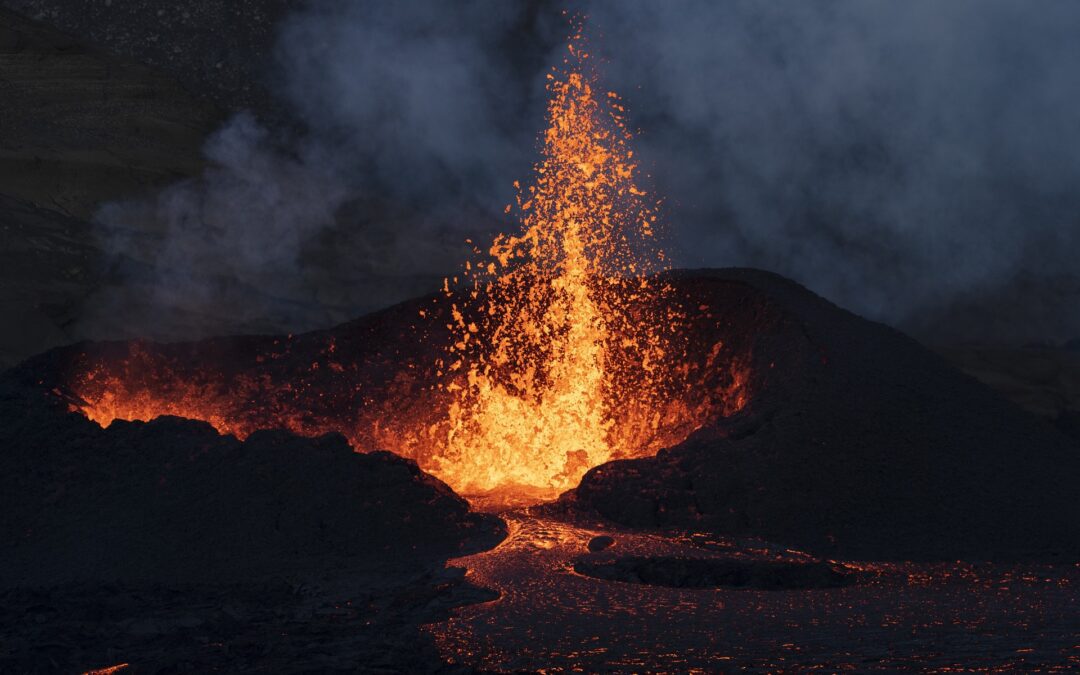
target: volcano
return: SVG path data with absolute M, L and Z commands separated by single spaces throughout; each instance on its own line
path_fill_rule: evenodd
M 1074 560 L 1080 553 L 1080 505 L 1075 498 L 1080 462 L 1076 444 L 1045 421 L 1025 413 L 897 331 L 846 312 L 787 279 L 752 269 L 687 272 L 677 282 L 684 292 L 699 298 L 727 297 L 723 313 L 728 330 L 755 333 L 749 352 L 751 402 L 737 415 L 704 426 L 681 444 L 661 451 L 656 457 L 611 463 L 591 470 L 567 501 L 587 505 L 614 521 L 641 526 L 672 526 L 733 534 L 756 534 L 828 555 L 872 559 L 967 559 L 1036 558 Z
M 152 600 L 157 613 L 174 598 L 219 597 L 222 583 L 265 584 L 272 578 L 348 577 L 351 587 L 380 569 L 419 569 L 493 546 L 510 531 L 506 543 L 453 564 L 481 571 L 473 579 L 505 600 L 468 610 L 468 620 L 433 628 L 432 643 L 418 651 L 392 648 L 394 668 L 426 669 L 445 659 L 504 670 L 550 663 L 610 665 L 612 654 L 583 657 L 574 646 L 600 630 L 614 650 L 642 663 L 676 648 L 690 667 L 716 663 L 703 634 L 664 630 L 687 606 L 721 591 L 692 589 L 729 583 L 768 592 L 827 592 L 870 616 L 915 591 L 911 579 L 928 579 L 953 623 L 989 610 L 962 600 L 989 583 L 1004 588 L 1022 578 L 1047 582 L 1016 589 L 1012 613 L 1059 608 L 1080 550 L 1075 485 L 1080 476 L 1077 446 L 1049 424 L 1024 412 L 900 333 L 844 311 L 789 280 L 759 270 L 734 269 L 670 272 L 668 301 L 687 319 L 685 398 L 675 402 L 700 416 L 667 418 L 678 426 L 657 431 L 682 440 L 657 452 L 599 464 L 557 501 L 489 516 L 474 510 L 507 508 L 487 495 L 473 496 L 472 507 L 410 458 L 378 451 L 377 433 L 389 438 L 436 420 L 449 393 L 426 380 L 436 342 L 418 313 L 450 311 L 441 294 L 411 301 L 328 330 L 298 335 L 229 337 L 186 343 L 115 342 L 78 344 L 45 352 L 0 377 L 0 533 L 8 543 L 0 552 L 4 588 L 63 587 L 73 617 L 116 598 L 74 588 L 117 588 L 107 584 L 190 584 Z M 446 619 L 442 609 L 408 609 L 416 592 L 432 599 L 451 592 L 450 606 L 493 599 L 456 581 L 396 576 L 390 590 L 364 590 L 373 601 L 360 643 L 351 628 L 345 653 L 358 664 L 386 658 L 385 634 Z M 123 374 L 132 406 L 174 402 L 152 421 L 111 420 L 102 428 L 82 378 L 87 373 Z M 660 624 L 589 610 L 610 592 L 630 605 L 677 612 Z M 505 640 L 542 630 L 544 650 L 508 660 Z M 143 663 L 163 663 L 159 643 L 135 636 L 129 650 Z M 41 592 L 8 590 L 8 602 L 16 613 L 42 606 Z M 980 569 L 915 567 L 909 562 L 959 560 L 997 561 Z M 294 604 L 288 591 L 260 585 L 260 603 Z M 924 663 L 918 645 L 889 663 L 898 667 Z M 1059 663 L 1059 644 L 1051 639 L 1039 662 Z M 240 635 L 227 619 L 202 618 L 227 635 Z M 959 578 L 972 579 L 974 590 L 946 591 Z M 749 608 L 743 620 L 754 626 L 765 620 Z M 1063 619 L 1041 614 L 1030 619 L 1057 625 Z M 999 568 L 1001 560 L 1043 568 Z M 619 647 L 630 629 L 639 639 Z
M 0 375 L 0 608 L 5 629 L 0 671 L 81 671 L 452 672 L 721 671 L 737 665 L 765 670 L 1076 669 L 1075 591 L 1080 575 L 1080 451 L 1074 437 L 1016 407 L 903 334 L 837 307 L 792 280 L 754 269 L 673 270 L 657 236 L 662 209 L 635 157 L 621 98 L 602 87 L 580 25 L 575 25 L 562 62 L 547 75 L 548 116 L 532 178 L 505 209 L 517 226 L 474 251 L 437 291 L 333 327 L 299 334 L 235 335 L 185 342 L 81 342 L 43 352 Z
M 591 511 L 623 525 L 760 536 L 827 556 L 872 559 L 1071 559 L 1080 554 L 1080 532 L 1074 486 L 1080 475 L 1080 456 L 1074 443 L 1047 423 L 1025 413 L 898 332 L 850 314 L 786 279 L 755 270 L 713 270 L 670 273 L 670 301 L 687 319 L 686 379 L 678 409 L 697 411 L 697 418 L 668 418 L 677 428 L 656 430 L 659 436 L 685 439 L 650 456 L 611 461 L 591 468 L 579 485 L 552 507 Z M 9 517 L 29 513 L 47 520 L 64 509 L 42 486 L 84 483 L 79 474 L 128 476 L 116 462 L 150 458 L 158 422 L 146 426 L 101 418 L 106 403 L 150 418 L 166 414 L 204 420 L 221 432 L 260 441 L 264 429 L 283 429 L 303 436 L 344 435 L 357 453 L 388 449 L 379 439 L 415 438 L 445 415 L 447 392 L 432 385 L 434 374 L 425 370 L 437 341 L 417 316 L 450 310 L 438 295 L 411 301 L 329 330 L 291 336 L 236 337 L 172 344 L 141 342 L 86 343 L 50 351 L 28 361 L 4 375 L 5 494 L 16 503 L 33 495 L 42 503 L 8 510 L 7 534 L 51 529 Z M 174 444 L 234 462 L 233 447 L 204 425 L 179 426 Z M 295 456 L 277 458 L 274 471 L 289 472 L 319 457 L 301 437 L 289 442 Z M 422 445 L 389 447 L 423 467 Z M 125 389 L 94 390 L 87 382 L 113 386 L 119 373 Z M 85 524 L 84 537 L 98 540 L 93 523 Z M 42 472 L 49 478 L 30 482 L 27 476 Z M 733 391 L 745 399 L 731 406 Z M 79 450 L 89 437 L 93 450 Z M 199 481 L 197 471 L 182 480 Z

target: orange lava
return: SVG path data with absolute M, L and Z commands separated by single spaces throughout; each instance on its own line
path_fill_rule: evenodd
M 570 42 L 563 70 L 548 74 L 548 127 L 543 137 L 543 160 L 536 165 L 533 185 L 519 189 L 517 208 L 523 227 L 517 235 L 499 235 L 485 257 L 467 265 L 464 288 L 446 291 L 452 302 L 457 339 L 451 347 L 446 371 L 467 373 L 463 384 L 453 380 L 446 385 L 458 394 L 449 411 L 449 432 L 434 473 L 468 492 L 483 492 L 515 484 L 554 493 L 574 486 L 588 469 L 616 457 L 655 452 L 665 440 L 659 432 L 664 415 L 665 349 L 680 319 L 660 312 L 664 290 L 647 276 L 664 268 L 664 255 L 653 243 L 656 207 L 635 183 L 636 167 L 617 94 L 598 91 L 580 33 Z M 457 304 L 480 301 L 479 323 L 467 322 Z
M 815 563 L 815 556 L 761 540 L 702 533 L 659 533 L 620 528 L 604 522 L 568 523 L 528 509 L 503 513 L 510 535 L 495 548 L 448 561 L 447 566 L 466 568 L 471 583 L 499 593 L 499 601 L 464 605 L 451 611 L 451 618 L 423 626 L 445 659 L 456 666 L 496 672 L 926 672 L 1076 672 L 1080 659 L 1075 627 L 1075 588 L 1080 580 L 1080 566 L 1068 564 L 936 562 L 932 563 L 826 561 L 857 583 L 845 586 L 807 590 L 762 590 L 735 585 L 706 588 L 654 586 L 588 577 L 574 570 L 576 563 L 625 557 L 738 560 L 748 563 Z M 615 545 L 594 553 L 587 546 L 596 536 L 611 536 Z
M 130 667 L 130 663 L 122 663 L 114 665 L 87 671 L 82 675 L 112 675 Z
M 328 339 L 310 366 L 286 372 L 291 336 L 253 358 L 215 345 L 197 352 L 133 342 L 120 357 L 89 359 L 69 382 L 72 407 L 105 427 L 115 419 L 146 420 L 167 414 L 207 421 L 219 431 L 244 437 L 260 428 L 285 428 L 302 435 L 343 432 L 357 450 L 387 449 L 410 458 L 461 493 L 489 503 L 528 503 L 550 498 L 576 485 L 587 470 L 612 459 L 645 456 L 681 441 L 710 420 L 735 413 L 747 403 L 748 359 L 727 353 L 721 340 L 695 342 L 694 321 L 718 322 L 703 304 L 674 296 L 672 287 L 661 279 L 667 260 L 655 241 L 658 204 L 635 181 L 638 172 L 618 95 L 601 92 L 580 32 L 571 38 L 563 65 L 548 76 L 549 106 L 541 156 L 531 185 L 518 190 L 519 232 L 497 237 L 489 249 L 466 263 L 461 277 L 446 281 L 438 306 L 419 311 L 420 323 L 449 337 L 445 350 L 432 352 L 427 363 L 346 360 Z

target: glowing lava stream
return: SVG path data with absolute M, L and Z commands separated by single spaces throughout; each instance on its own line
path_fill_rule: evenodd
M 888 672 L 972 670 L 970 654 L 979 654 L 980 664 L 1004 672 L 1028 669 L 1056 672 L 1054 665 L 1042 669 L 1024 660 L 1057 665 L 1063 672 L 1077 659 L 1071 590 L 1080 579 L 1080 570 L 1071 565 L 839 561 L 831 565 L 858 583 L 833 588 L 762 590 L 737 584 L 712 588 L 654 586 L 585 576 L 574 568 L 579 561 L 612 561 L 632 556 L 661 562 L 665 558 L 745 562 L 748 566 L 782 563 L 793 565 L 814 564 L 810 554 L 755 539 L 706 534 L 625 530 L 603 522 L 570 524 L 531 508 L 503 513 L 510 535 L 496 548 L 448 561 L 447 568 L 465 568 L 471 585 L 498 592 L 498 599 L 454 608 L 447 620 L 424 625 L 443 657 L 452 664 L 497 672 L 729 672 L 737 670 L 785 672 L 808 670 L 865 672 L 869 668 Z M 595 535 L 607 535 L 615 539 L 612 548 L 590 553 L 588 543 Z M 961 644 L 972 648 L 960 654 L 940 648 L 942 644 Z
M 466 493 L 508 489 L 555 493 L 575 486 L 586 470 L 618 456 L 629 456 L 647 447 L 660 426 L 661 383 L 667 380 L 661 370 L 668 333 L 675 329 L 673 318 L 658 312 L 665 288 L 654 287 L 647 275 L 665 268 L 664 254 L 651 243 L 657 210 L 634 183 L 635 164 L 617 95 L 608 92 L 606 106 L 599 99 L 580 32 L 571 39 L 563 70 L 548 75 L 548 127 L 543 137 L 543 160 L 535 168 L 535 183 L 524 190 L 519 185 L 518 208 L 524 228 L 518 236 L 498 236 L 485 259 L 467 265 L 465 289 L 449 290 L 458 338 L 450 348 L 447 372 L 467 374 L 447 384 L 458 396 L 450 408 L 447 443 L 432 472 Z M 479 324 L 468 321 L 457 301 L 481 303 Z

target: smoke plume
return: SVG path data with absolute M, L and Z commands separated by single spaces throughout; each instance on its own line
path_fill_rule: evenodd
M 1080 333 L 1076 260 L 1080 255 L 1080 123 L 1075 112 L 1080 96 L 1080 4 L 1050 1 L 1033 5 L 1019 1 L 771 3 L 688 0 L 668 2 L 585 2 L 571 8 L 586 14 L 605 82 L 626 98 L 642 161 L 664 203 L 675 261 L 682 266 L 757 266 L 788 275 L 851 310 L 933 339 L 1058 340 Z M 481 243 L 499 227 L 516 178 L 527 178 L 542 120 L 544 73 L 556 62 L 568 26 L 561 10 L 545 2 L 517 3 L 482 0 L 454 4 L 432 0 L 406 3 L 312 3 L 281 24 L 271 82 L 299 128 L 288 133 L 241 114 L 207 143 L 211 167 L 201 179 L 177 185 L 148 200 L 108 205 L 98 217 L 117 261 L 133 261 L 121 297 L 126 306 L 166 309 L 200 331 L 313 328 L 430 289 L 464 257 L 466 237 Z

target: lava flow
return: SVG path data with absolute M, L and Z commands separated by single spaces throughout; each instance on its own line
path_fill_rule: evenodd
M 678 294 L 665 279 L 666 258 L 655 242 L 658 204 L 635 181 L 637 170 L 619 96 L 601 91 L 580 31 L 571 39 L 563 65 L 548 75 L 548 123 L 532 186 L 518 187 L 519 233 L 499 236 L 432 300 L 415 302 L 409 335 L 378 333 L 396 347 L 383 351 L 373 335 L 348 334 L 350 324 L 332 331 L 248 346 L 254 355 L 215 340 L 184 347 L 128 343 L 126 349 L 84 355 L 68 385 L 71 407 L 104 426 L 116 419 L 149 420 L 164 413 L 208 421 L 221 432 L 245 436 L 260 428 L 285 428 L 304 435 L 341 431 L 358 450 L 384 448 L 410 458 L 462 494 L 518 503 L 550 498 L 575 485 L 588 469 L 613 459 L 644 456 L 680 442 L 711 419 L 736 413 L 747 402 L 748 357 L 727 348 L 706 305 Z

